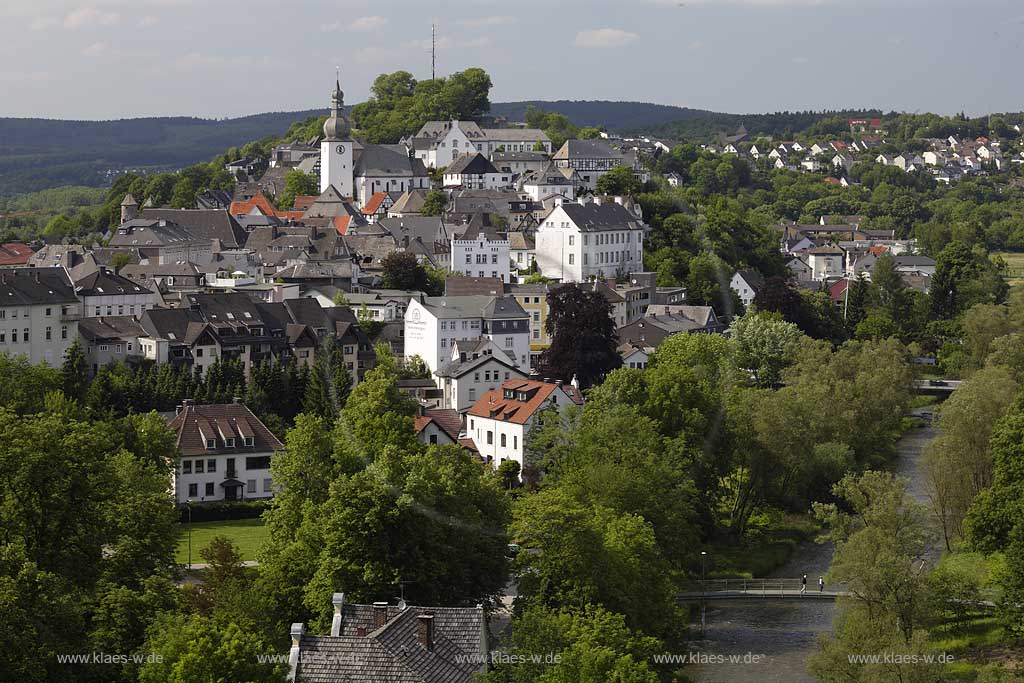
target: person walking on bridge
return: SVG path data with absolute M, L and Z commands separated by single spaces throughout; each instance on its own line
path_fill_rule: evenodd
M 818 584 L 819 586 L 819 593 L 823 592 L 824 583 L 823 578 L 822 576 L 819 576 Z
M 802 582 L 800 592 L 802 594 L 804 594 L 806 590 L 807 580 L 807 575 L 803 575 L 802 578 Z

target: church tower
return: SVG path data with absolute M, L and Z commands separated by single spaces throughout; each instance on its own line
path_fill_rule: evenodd
M 324 126 L 324 138 L 321 143 L 320 178 L 320 190 L 322 194 L 331 185 L 344 197 L 353 197 L 354 172 L 352 142 L 349 138 L 350 130 L 349 123 L 343 113 L 344 102 L 340 82 L 336 82 L 336 87 L 331 99 L 331 114 Z

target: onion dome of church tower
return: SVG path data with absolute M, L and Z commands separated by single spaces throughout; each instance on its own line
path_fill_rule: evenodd
M 347 138 L 350 132 L 349 122 L 343 113 L 344 101 L 344 94 L 340 87 L 340 82 L 336 81 L 336 86 L 331 98 L 331 113 L 324 125 L 324 135 L 329 140 L 337 140 Z

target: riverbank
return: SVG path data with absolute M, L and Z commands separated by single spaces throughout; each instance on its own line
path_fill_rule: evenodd
M 820 530 L 820 524 L 810 513 L 800 514 L 773 512 L 764 531 L 753 538 L 739 542 L 723 540 L 711 544 L 707 551 L 709 560 L 708 573 L 709 578 L 761 578 L 770 576 L 789 562 L 802 549 L 814 544 L 814 539 Z

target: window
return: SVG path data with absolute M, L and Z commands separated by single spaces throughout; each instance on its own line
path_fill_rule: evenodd
M 465 263 L 468 264 L 472 264 L 472 255 L 468 253 L 465 256 Z
M 475 400 L 476 396 L 476 390 L 473 386 L 469 390 L 469 399 L 471 400 Z
M 206 449 L 210 450 L 216 448 L 216 439 L 212 438 L 208 438 L 210 439 L 206 439 Z
M 574 246 L 574 235 L 569 235 L 568 240 L 569 247 L 570 246 Z
M 203 356 L 203 349 L 201 348 L 197 348 L 196 351 L 196 357 L 198 358 L 202 358 Z
M 0 331 L 0 344 L 5 344 L 6 342 L 6 334 L 4 331 Z
M 123 351 L 123 345 L 119 343 L 115 345 L 115 352 L 120 355 Z M 49 328 L 47 328 L 47 339 L 50 339 L 49 330 Z
M 513 346 L 513 337 L 505 337 L 505 348 L 512 348 Z
M 272 480 L 269 478 L 263 478 L 263 492 L 271 492 L 272 488 Z
M 534 323 L 535 322 L 540 322 L 540 312 L 535 310 L 532 314 Z
M 192 463 L 191 460 L 182 460 L 182 474 L 191 474 L 192 469 L 191 468 Z
M 501 433 L 500 438 L 500 443 L 501 447 L 506 447 L 507 443 L 506 442 L 506 435 Z
M 28 343 L 30 340 L 30 332 L 29 328 L 24 328 L 23 331 L 23 342 Z
M 45 339 L 48 341 L 52 339 L 52 327 L 50 326 L 46 326 L 45 331 Z
M 225 439 L 225 446 L 228 448 L 234 448 L 235 446 L 235 441 L 234 437 L 229 437 Z
M 518 438 L 515 434 L 513 437 L 513 449 L 517 449 L 518 447 Z
M 194 469 L 195 473 L 199 474 L 204 472 L 204 460 L 200 459 L 197 459 L 194 464 Z
M 247 479 L 247 493 L 256 493 L 256 479 Z
M 46 307 L 45 310 L 45 315 L 49 317 L 50 316 L 52 315 L 52 310 L 50 307 Z
M 575 264 L 574 263 L 574 254 L 570 253 L 568 256 L 568 263 L 571 265 Z
M 216 464 L 217 460 L 212 458 L 207 460 L 207 473 L 213 473 L 217 471 Z
M 252 456 L 250 457 L 246 457 L 246 470 L 265 470 L 270 469 L 270 456 Z
M 540 330 L 538 329 L 534 329 L 532 333 L 533 335 L 533 339 L 540 339 Z
M 244 445 L 248 447 L 252 447 L 254 444 L 254 437 L 250 436 L 246 436 L 244 440 Z
M 475 371 L 474 374 L 474 381 L 479 382 L 480 380 L 480 375 L 479 371 Z
M 491 431 L 487 431 L 486 436 L 486 443 L 489 445 L 493 445 L 493 432 Z
M 95 314 L 96 316 L 100 316 L 102 314 L 102 310 L 100 306 L 96 306 L 95 309 Z
M 214 496 L 214 482 L 207 482 L 205 485 L 205 496 Z
M 62 325 L 61 330 L 61 338 L 66 340 L 68 337 L 68 329 L 66 325 Z
M 17 343 L 18 339 L 17 334 L 17 330 L 12 328 L 11 333 L 11 342 L 13 343 Z
M 497 264 L 498 262 L 498 255 L 496 254 L 492 254 L 491 261 L 492 264 Z
M 198 496 L 198 483 L 190 483 L 188 486 L 188 497 L 193 498 Z

